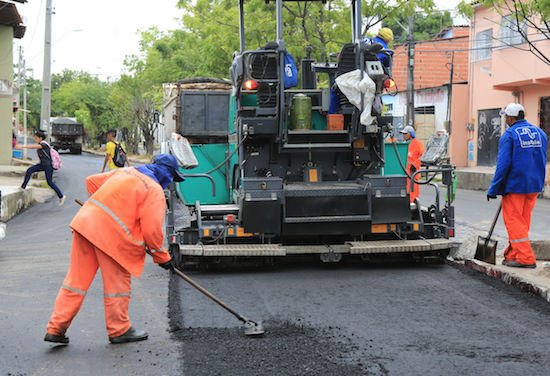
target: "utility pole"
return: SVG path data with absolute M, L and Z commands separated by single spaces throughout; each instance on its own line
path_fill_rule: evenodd
M 21 84 L 22 62 L 22 48 L 23 47 L 19 46 L 19 52 L 18 73 L 18 80 L 17 87 L 19 91 L 19 93 L 16 99 L 16 104 L 17 110 L 15 116 L 15 123 L 14 123 L 16 135 L 18 134 L 19 130 L 19 120 L 21 96 Z
M 24 72 L 23 79 L 24 83 L 23 100 L 23 112 L 24 110 L 23 116 L 24 140 L 24 144 L 26 147 L 27 143 L 27 88 L 26 67 L 26 62 L 27 61 L 23 60 L 23 74 Z M 24 148 L 23 152 L 24 154 L 24 160 L 27 160 L 27 148 Z
M 43 78 L 42 83 L 42 99 L 41 106 L 40 129 L 48 133 L 50 116 L 51 94 L 51 30 L 52 8 L 52 0 L 47 0 L 46 5 L 45 33 L 44 50 Z M 49 139 L 49 133 L 47 137 Z
M 414 57 L 415 53 L 414 38 L 414 13 L 409 16 L 408 34 L 407 38 L 408 44 L 408 59 L 407 90 L 407 120 L 406 125 L 412 126 L 414 127 L 415 120 L 414 117 L 415 112 L 414 105 Z

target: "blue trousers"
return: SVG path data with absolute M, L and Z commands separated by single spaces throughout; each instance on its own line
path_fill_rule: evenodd
M 25 189 L 30 179 L 32 174 L 36 172 L 43 171 L 45 172 L 46 178 L 48 184 L 56 193 L 59 198 L 63 197 L 62 193 L 58 187 L 53 181 L 53 169 L 52 165 L 45 165 L 37 164 L 27 169 L 24 181 L 21 187 Z

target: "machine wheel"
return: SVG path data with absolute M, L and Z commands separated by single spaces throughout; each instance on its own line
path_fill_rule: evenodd
M 169 246 L 169 252 L 171 256 L 174 263 L 174 266 L 179 269 L 181 269 L 181 257 L 180 252 L 179 245 L 175 244 L 173 244 Z

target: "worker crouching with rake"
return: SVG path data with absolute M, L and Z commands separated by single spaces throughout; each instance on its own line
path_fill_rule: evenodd
M 101 268 L 104 288 L 104 302 L 106 326 L 110 342 L 114 344 L 147 340 L 148 334 L 144 331 L 138 331 L 131 326 L 128 313 L 131 291 L 131 276 L 139 278 L 143 270 L 146 252 L 150 254 L 155 262 L 165 269 L 173 269 L 170 254 L 162 247 L 164 239 L 162 227 L 166 209 L 164 190 L 172 181 L 183 181 L 176 158 L 171 155 L 163 154 L 156 156 L 153 163 L 134 168 L 122 168 L 109 173 L 93 175 L 86 179 L 86 184 L 90 197 L 69 225 L 73 230 L 73 238 L 70 267 L 57 297 L 44 341 L 67 344 L 69 340 L 65 333 L 79 310 L 98 268 Z

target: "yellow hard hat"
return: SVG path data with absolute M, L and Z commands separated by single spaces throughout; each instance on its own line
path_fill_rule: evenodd
M 393 39 L 393 33 L 391 29 L 385 27 L 380 29 L 377 36 L 383 39 L 387 42 L 394 40 Z

